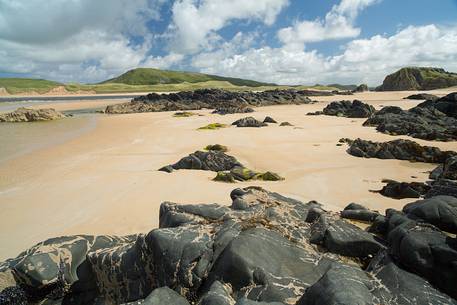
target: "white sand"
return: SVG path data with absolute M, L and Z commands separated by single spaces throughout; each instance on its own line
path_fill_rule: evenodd
M 158 226 L 158 214 L 160 203 L 166 201 L 185 203 L 213 203 L 230 204 L 229 193 L 233 188 L 256 185 L 305 201 L 316 200 L 326 205 L 327 209 L 339 210 L 353 201 L 381 211 L 389 207 L 400 208 L 411 199 L 393 200 L 368 191 L 383 187 L 381 180 L 385 178 L 403 181 L 426 181 L 427 173 L 436 165 L 394 160 L 362 159 L 347 155 L 345 147 L 335 146 L 339 139 L 343 137 L 382 141 L 398 138 L 375 132 L 374 128 L 362 127 L 363 120 L 322 116 L 305 116 L 307 112 L 321 110 L 327 102 L 310 105 L 262 107 L 251 115 L 261 120 L 268 115 L 280 122 L 288 121 L 296 127 L 280 127 L 276 125 L 258 129 L 232 127 L 215 131 L 196 131 L 197 128 L 212 122 L 230 123 L 247 115 L 241 114 L 223 116 L 213 115 L 208 111 L 195 111 L 206 115 L 187 118 L 173 118 L 173 112 L 99 116 L 96 128 L 74 139 L 21 156 L 0 165 L 0 259 L 14 256 L 35 243 L 50 237 L 71 234 L 127 234 L 148 231 Z M 255 182 L 228 184 L 210 181 L 216 173 L 201 171 L 180 171 L 170 174 L 156 171 L 160 167 L 177 161 L 182 157 L 207 145 L 218 143 L 230 147 L 230 153 L 251 169 L 262 171 L 272 170 L 287 178 L 281 182 Z M 391 93 L 365 93 L 352 96 L 315 98 L 324 101 L 359 98 L 372 104 L 378 109 L 382 105 L 398 105 L 404 108 L 414 107 L 418 102 L 401 99 L 413 92 L 395 92 Z M 415 140 L 420 143 L 457 151 L 457 142 L 431 142 Z M 64 108 L 80 107 L 69 102 Z

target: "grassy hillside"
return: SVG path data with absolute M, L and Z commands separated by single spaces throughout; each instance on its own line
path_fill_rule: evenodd
M 451 87 L 457 85 L 457 73 L 448 72 L 441 68 L 419 67 L 406 67 L 408 68 L 403 68 L 396 72 L 387 76 L 382 85 L 377 90 L 382 91 L 416 90 L 430 90 Z
M 268 85 L 273 85 L 275 84 L 270 84 L 236 78 L 223 77 L 219 76 L 190 72 L 173 71 L 153 69 L 151 68 L 138 68 L 127 72 L 118 77 L 102 82 L 101 84 L 113 83 L 133 85 L 147 85 L 168 84 L 191 83 L 196 83 L 214 81 L 220 81 L 229 83 L 236 86 L 245 86 L 256 87 Z
M 61 83 L 40 79 L 13 78 L 0 78 L 0 88 L 5 88 L 8 93 L 12 94 L 16 94 L 36 92 L 41 94 L 45 93 L 58 86 L 62 85 Z

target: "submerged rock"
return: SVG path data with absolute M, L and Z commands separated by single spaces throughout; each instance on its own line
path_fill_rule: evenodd
M 20 108 L 10 113 L 0 114 L 0 122 L 25 122 L 46 121 L 55 120 L 65 118 L 65 115 L 51 108 L 43 109 L 37 109 Z

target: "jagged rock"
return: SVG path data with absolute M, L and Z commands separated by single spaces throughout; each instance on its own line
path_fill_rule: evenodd
M 425 195 L 431 188 L 430 186 L 424 183 L 418 182 L 409 182 L 411 183 L 403 182 L 399 182 L 391 180 L 383 180 L 384 183 L 388 183 L 378 192 L 384 196 L 396 199 L 413 198 L 419 198 Z
M 404 98 L 404 99 L 417 100 L 435 100 L 439 99 L 439 97 L 435 95 L 431 94 L 424 93 L 420 93 L 418 94 L 414 94 Z
M 234 125 L 238 127 L 261 127 L 268 126 L 266 123 L 259 121 L 256 119 L 252 117 L 247 117 L 238 120 L 232 123 L 232 125 Z
M 146 299 L 129 303 L 123 304 L 126 305 L 156 305 L 190 305 L 188 301 L 180 295 L 174 291 L 167 287 L 161 287 L 163 288 L 158 288 L 153 291 Z
M 323 109 L 323 114 L 332 116 L 336 116 L 354 118 L 366 118 L 371 116 L 375 111 L 374 107 L 368 104 L 362 103 L 364 102 L 357 100 L 351 101 L 345 101 L 333 102 L 331 103 Z
M 320 95 L 324 95 L 324 93 L 308 91 L 286 90 L 272 90 L 260 92 L 235 92 L 218 89 L 199 89 L 201 90 L 179 92 L 170 94 L 159 94 L 153 93 L 143 96 L 135 98 L 130 102 L 126 103 L 108 106 L 105 111 L 107 114 L 145 112 L 198 110 L 203 108 L 216 109 L 216 113 L 222 114 L 235 113 L 244 113 L 253 111 L 252 107 L 289 104 L 307 104 L 313 102 L 307 97 L 313 94 Z
M 377 279 L 373 286 L 372 293 L 377 296 L 375 304 L 416 305 L 442 304 L 457 305 L 456 301 L 452 299 L 447 295 L 437 290 L 426 280 L 412 273 L 406 271 L 397 266 L 389 255 L 385 252 L 381 252 L 378 256 L 373 259 L 366 270 Z
M 360 85 L 351 92 L 357 93 L 370 91 L 369 90 L 369 88 L 367 84 L 362 84 Z
M 407 160 L 417 162 L 438 163 L 442 163 L 450 157 L 457 155 L 457 152 L 447 151 L 441 151 L 438 147 L 422 146 L 413 141 L 401 139 L 385 142 L 373 142 L 360 139 L 352 141 L 348 150 L 348 153 L 354 156 L 368 158 L 391 159 Z
M 437 100 L 432 100 L 422 103 L 415 107 L 408 110 L 402 110 L 401 108 L 392 106 L 386 107 L 377 112 L 364 123 L 364 126 L 372 126 L 376 127 L 378 131 L 385 133 L 396 135 L 407 135 L 426 140 L 452 141 L 457 139 L 457 103 L 455 100 L 456 93 L 453 93 Z
M 441 229 L 453 233 L 457 233 L 457 198 L 449 196 L 437 196 L 432 198 L 418 201 L 408 204 L 403 207 L 403 212 L 408 215 L 409 218 L 420 221 L 432 224 Z
M 445 178 L 443 179 L 457 180 L 457 156 L 453 156 L 446 159 L 443 165 L 441 165 L 436 169 L 432 172 L 430 178 L 433 179 L 440 179 Z
M 60 119 L 65 117 L 65 115 L 59 112 L 58 112 L 51 108 L 45 109 L 35 109 L 20 108 L 10 113 L 0 114 L 0 122 L 24 122 L 47 121 Z
M 350 203 L 340 214 L 342 218 L 344 218 L 362 221 L 369 222 L 373 222 L 380 214 L 377 212 L 369 210 L 365 207 L 355 203 Z
M 277 121 L 272 118 L 273 117 L 268 116 L 264 119 L 263 123 L 277 123 Z
M 374 304 L 374 298 L 371 292 L 373 284 L 367 274 L 359 268 L 333 263 L 322 277 L 316 283 L 311 286 L 297 303 L 297 305 L 337 305 L 341 304 L 362 305 L 370 305 Z

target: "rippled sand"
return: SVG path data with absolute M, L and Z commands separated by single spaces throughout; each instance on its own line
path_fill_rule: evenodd
M 16 255 L 22 250 L 49 237 L 72 234 L 127 234 L 148 231 L 158 225 L 159 204 L 165 200 L 183 203 L 230 203 L 229 193 L 233 188 L 256 185 L 305 201 L 316 200 L 326 205 L 328 209 L 338 210 L 354 201 L 374 209 L 383 210 L 389 207 L 400 208 L 410 200 L 393 200 L 368 191 L 382 188 L 381 180 L 385 178 L 406 181 L 424 181 L 434 165 L 394 160 L 360 159 L 348 155 L 343 147 L 335 146 L 342 137 L 386 141 L 398 138 L 375 132 L 374 128 L 361 127 L 364 120 L 321 116 L 305 116 L 307 112 L 321 110 L 329 101 L 358 98 L 373 104 L 378 110 L 381 106 L 395 105 L 405 108 L 414 107 L 418 102 L 401 99 L 413 92 L 395 92 L 391 93 L 366 93 L 350 96 L 315 98 L 322 102 L 311 105 L 265 107 L 257 109 L 252 115 L 260 120 L 269 115 L 279 122 L 288 121 L 296 127 L 280 127 L 276 125 L 257 129 L 231 127 L 215 131 L 197 131 L 198 127 L 215 122 L 228 124 L 247 115 L 239 114 L 223 116 L 213 115 L 208 111 L 195 111 L 205 115 L 186 118 L 173 118 L 172 112 L 106 116 L 93 115 L 94 126 L 79 134 L 61 139 L 59 122 L 52 122 L 46 136 L 61 140 L 26 152 L 0 164 L 0 259 Z M 256 182 L 227 184 L 210 181 L 216 173 L 200 171 L 180 171 L 170 174 L 156 171 L 162 166 L 169 164 L 194 151 L 216 142 L 230 147 L 230 153 L 250 168 L 261 171 L 269 170 L 277 172 L 287 179 L 281 182 Z M 430 142 L 415 140 L 420 143 L 437 146 L 444 149 L 457 150 L 457 143 Z M 88 103 L 58 103 L 58 110 L 79 109 Z M 13 142 L 17 136 L 12 130 L 8 138 Z M 449 91 L 442 90 L 433 93 L 443 95 Z

